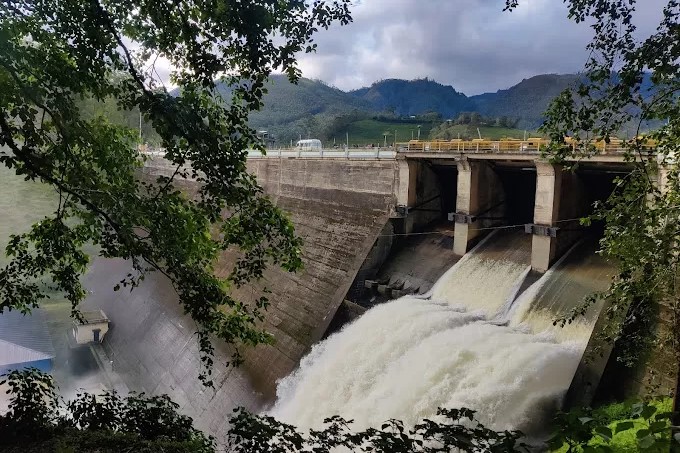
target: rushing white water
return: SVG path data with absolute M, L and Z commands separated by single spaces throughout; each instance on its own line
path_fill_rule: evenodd
M 554 332 L 533 330 L 527 322 L 527 310 L 520 311 L 517 319 L 499 319 L 499 315 L 515 313 L 507 302 L 515 297 L 520 284 L 527 274 L 527 263 L 522 259 L 493 261 L 488 256 L 505 238 L 495 238 L 496 244 L 483 245 L 469 257 L 458 263 L 437 282 L 428 299 L 406 297 L 375 307 L 341 331 L 315 346 L 296 371 L 279 383 L 276 403 L 270 413 L 278 418 L 304 428 L 318 427 L 326 417 L 336 414 L 355 421 L 355 427 L 378 426 L 387 419 L 398 418 L 411 425 L 426 417 L 433 418 L 438 407 L 476 409 L 481 421 L 497 429 L 520 429 L 532 433 L 548 411 L 554 411 L 568 387 L 582 354 L 589 334 L 587 330 L 570 332 L 573 336 L 557 336 Z M 537 282 L 533 287 L 542 287 L 552 278 L 550 274 Z M 525 250 L 519 250 L 519 256 L 528 256 Z

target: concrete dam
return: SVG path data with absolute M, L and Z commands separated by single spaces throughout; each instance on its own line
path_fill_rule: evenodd
M 237 290 L 234 296 L 251 301 L 265 285 L 272 292 L 264 326 L 276 337 L 276 344 L 245 350 L 246 365 L 236 369 L 219 366 L 231 356 L 227 348 L 217 344 L 215 389 L 204 388 L 198 380 L 199 361 L 193 321 L 183 314 L 173 290 L 160 275 L 152 275 L 131 293 L 111 290 L 129 268 L 124 261 L 95 260 L 86 281 L 91 294 L 86 304 L 104 309 L 113 323 L 103 344 L 115 370 L 129 390 L 169 394 L 198 425 L 219 438 L 225 434 L 232 408 L 267 409 L 286 420 L 307 428 L 336 413 L 368 426 L 392 417 L 410 421 L 432 415 L 438 407 L 468 406 L 488 415 L 486 421 L 499 428 L 517 427 L 532 431 L 537 414 L 553 411 L 562 402 L 578 368 L 602 306 L 594 306 L 581 321 L 562 329 L 552 326 L 552 320 L 567 313 L 587 295 L 607 288 L 616 268 L 596 254 L 598 227 L 582 228 L 576 219 L 589 213 L 594 201 L 605 199 L 613 189 L 615 177 L 628 171 L 625 163 L 609 157 L 585 163 L 573 174 L 530 153 L 508 155 L 408 152 L 387 159 L 276 157 L 248 159 L 248 167 L 271 198 L 291 217 L 303 245 L 304 270 L 294 275 L 271 267 L 262 282 Z M 582 398 L 592 398 L 607 358 L 581 375 Z M 172 171 L 161 157 L 148 161 L 142 178 Z M 372 308 L 349 326 L 344 322 Z M 227 272 L 229 255 L 217 272 Z M 192 181 L 180 182 L 190 191 Z

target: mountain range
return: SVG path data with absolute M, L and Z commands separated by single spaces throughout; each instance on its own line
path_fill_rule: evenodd
M 439 120 L 454 119 L 462 112 L 477 112 L 483 116 L 492 118 L 505 117 L 512 119 L 519 129 L 535 129 L 541 124 L 544 112 L 552 99 L 577 81 L 577 75 L 544 74 L 526 79 L 507 89 L 468 97 L 454 88 L 429 79 L 406 80 L 394 79 L 381 80 L 368 87 L 346 92 L 330 86 L 321 81 L 302 78 L 297 84 L 291 84 L 284 75 L 274 75 L 269 82 L 263 110 L 251 114 L 251 126 L 264 129 L 277 136 L 279 142 L 286 143 L 297 138 L 310 136 L 326 139 L 344 135 L 342 129 L 352 122 L 373 117 L 384 119 L 403 120 L 413 116 L 437 116 Z

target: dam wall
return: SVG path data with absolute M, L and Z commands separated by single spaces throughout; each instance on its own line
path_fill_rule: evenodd
M 276 336 L 276 343 L 272 346 L 259 347 L 248 352 L 248 360 L 267 364 L 267 368 L 260 376 L 263 386 L 273 392 L 274 382 L 290 373 L 313 344 L 323 336 L 337 309 L 348 292 L 355 277 L 394 211 L 400 176 L 397 161 L 383 160 L 262 159 L 248 161 L 249 170 L 257 176 L 258 181 L 277 205 L 290 215 L 298 236 L 304 239 L 303 254 L 304 269 L 294 275 L 273 267 L 266 271 L 264 280 L 268 289 L 272 291 L 269 297 L 271 303 L 266 316 L 266 328 Z M 235 296 L 246 299 L 254 295 L 251 287 L 236 291 Z
M 250 159 L 247 165 L 268 196 L 290 216 L 298 234 L 304 241 L 302 255 L 304 269 L 294 274 L 275 267 L 267 269 L 263 280 L 234 291 L 232 295 L 241 300 L 250 301 L 260 296 L 263 286 L 272 292 L 263 327 L 275 336 L 276 344 L 243 350 L 247 364 L 237 370 L 222 366 L 230 358 L 231 352 L 225 345 L 217 345 L 214 375 L 215 390 L 204 388 L 199 381 L 200 364 L 193 320 L 183 314 L 178 298 L 167 279 L 157 273 L 148 276 L 136 290 L 114 292 L 112 288 L 130 270 L 126 261 L 97 259 L 93 264 L 85 283 L 91 294 L 84 306 L 103 308 L 113 323 L 105 339 L 104 347 L 115 371 L 128 389 L 153 394 L 166 393 L 197 421 L 198 426 L 217 436 L 226 431 L 227 419 L 233 407 L 242 404 L 254 410 L 272 400 L 277 380 L 287 375 L 298 365 L 300 359 L 322 336 L 372 247 L 387 224 L 396 204 L 400 173 L 396 160 Z M 142 178 L 154 178 L 160 174 L 170 175 L 174 169 L 162 158 L 152 158 L 143 169 Z M 218 263 L 217 273 L 228 276 L 237 254 L 227 252 Z M 178 185 L 190 193 L 197 189 L 197 182 L 182 180 Z

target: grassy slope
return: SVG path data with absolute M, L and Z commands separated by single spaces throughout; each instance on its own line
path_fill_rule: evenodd
M 394 142 L 394 135 L 396 130 L 396 137 L 398 142 L 404 142 L 410 140 L 412 135 L 417 137 L 417 125 L 415 124 L 374 120 L 375 119 L 367 119 L 354 122 L 349 125 L 348 129 L 350 145 L 357 144 L 384 144 L 384 138 L 383 133 L 388 132 L 387 143 L 390 144 Z M 429 137 L 430 130 L 432 129 L 432 124 L 423 123 L 421 126 L 421 139 L 425 139 Z M 337 142 L 344 143 L 346 136 L 336 137 Z
M 394 142 L 394 135 L 396 130 L 397 142 L 406 142 L 417 136 L 417 124 L 366 119 L 353 122 L 348 126 L 349 140 L 350 145 L 383 144 L 384 140 L 383 132 L 388 132 L 387 141 L 388 145 Z M 421 140 L 428 140 L 436 138 L 446 139 L 457 138 L 459 133 L 461 138 L 477 138 L 477 130 L 464 125 L 456 125 L 443 128 L 429 123 L 421 123 Z M 493 140 L 504 138 L 524 138 L 524 130 L 508 128 L 481 126 L 480 131 L 483 138 Z M 345 143 L 346 138 L 343 132 L 335 137 L 338 144 Z M 527 137 L 537 136 L 535 131 L 527 131 Z
M 452 126 L 438 128 L 434 133 L 435 138 L 447 139 L 460 138 L 466 139 L 479 138 L 476 127 L 471 127 L 467 125 L 454 125 Z M 507 138 L 523 139 L 525 135 L 525 131 L 520 129 L 484 126 L 480 126 L 479 131 L 483 139 L 496 140 Z M 535 131 L 526 131 L 526 137 L 536 137 L 538 133 Z

